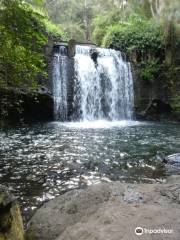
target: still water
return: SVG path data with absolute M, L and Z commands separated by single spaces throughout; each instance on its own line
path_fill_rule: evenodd
M 162 164 L 162 160 L 165 155 L 180 152 L 180 125 L 174 124 L 151 123 L 132 121 L 108 122 L 100 121 L 95 122 L 65 123 L 55 122 L 43 124 L 39 124 L 18 128 L 0 130 L 0 183 L 8 186 L 11 190 L 19 199 L 22 205 L 25 215 L 28 215 L 44 202 L 69 190 L 77 188 L 83 188 L 89 185 L 101 182 L 108 182 L 117 180 L 134 183 L 139 182 L 147 183 L 160 182 L 164 181 L 168 175 L 178 173 Z

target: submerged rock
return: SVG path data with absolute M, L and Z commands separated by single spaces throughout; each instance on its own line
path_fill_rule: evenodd
M 178 174 L 180 170 L 180 153 L 175 153 L 177 154 L 173 154 L 168 156 L 164 158 L 163 163 L 165 163 L 167 168 L 168 168 L 169 171 L 175 171 L 176 174 Z M 174 172 L 173 173 L 174 175 Z
M 180 153 L 175 153 L 177 154 L 173 154 L 165 157 L 164 159 L 164 163 L 175 165 L 179 165 L 180 168 Z
M 50 201 L 37 211 L 31 220 L 28 227 L 27 236 L 28 240 L 100 240 L 108 239 L 108 240 L 131 239 L 135 240 L 140 238 L 135 233 L 135 228 L 140 227 L 148 229 L 172 229 L 171 235 L 162 235 L 162 239 L 170 239 L 179 240 L 180 231 L 179 227 L 180 221 L 180 201 L 179 197 L 180 191 L 180 185 L 178 184 L 171 185 L 155 184 L 123 184 L 119 182 L 112 183 L 95 185 L 83 190 L 77 190 L 71 191 L 55 199 Z M 152 234 L 144 234 L 142 239 L 159 239 L 160 235 Z
M 6 187 L 0 185 L 0 240 L 24 240 L 24 234 L 22 218 L 19 205 L 13 195 L 12 196 Z

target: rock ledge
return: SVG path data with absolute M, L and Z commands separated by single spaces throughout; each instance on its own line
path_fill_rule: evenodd
M 27 240 L 102 240 L 106 239 L 111 240 L 128 239 L 140 239 L 135 233 L 135 228 L 138 227 L 154 229 L 160 228 L 164 229 L 172 229 L 174 233 L 161 235 L 159 234 L 144 234 L 143 239 L 169 239 L 178 240 L 180 235 L 180 183 L 172 184 L 139 184 L 135 185 L 129 184 L 123 184 L 119 182 L 113 182 L 115 183 L 101 184 L 92 186 L 84 190 L 74 190 L 46 203 L 43 207 L 39 209 L 33 217 L 29 224 L 27 235 Z

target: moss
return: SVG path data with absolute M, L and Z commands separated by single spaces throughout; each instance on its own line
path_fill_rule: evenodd
M 23 224 L 20 208 L 18 204 L 16 203 L 11 209 L 12 221 L 11 232 L 10 236 L 11 236 L 13 240 L 20 240 L 24 240 L 24 235 Z M 15 238 L 14 236 L 16 236 L 16 239 Z
M 3 188 L 0 193 L 0 240 L 24 240 L 24 236 L 23 223 L 20 208 L 18 204 L 14 199 L 13 196 L 8 193 L 8 191 Z

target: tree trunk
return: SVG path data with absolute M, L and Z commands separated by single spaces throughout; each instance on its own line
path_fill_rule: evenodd
M 155 14 L 153 6 L 153 0 L 149 0 L 150 7 L 151 11 L 152 17 L 155 17 Z
M 85 40 L 87 41 L 91 40 L 90 39 L 89 27 L 90 23 L 88 15 L 88 13 L 87 9 L 88 11 L 87 0 L 84 0 L 84 16 L 85 30 Z

